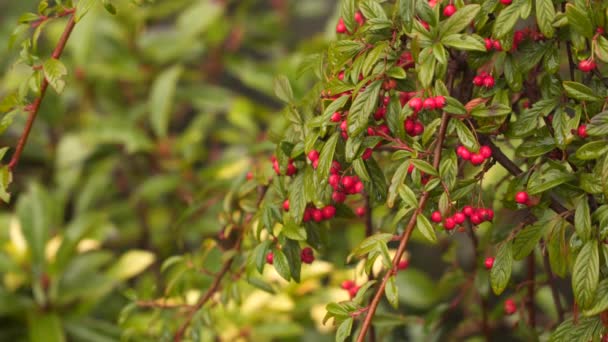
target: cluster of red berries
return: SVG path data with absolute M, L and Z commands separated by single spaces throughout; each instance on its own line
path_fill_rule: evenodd
M 529 206 L 531 205 L 530 198 L 529 194 L 525 191 L 519 191 L 521 192 L 517 192 L 515 196 L 515 201 L 520 204 L 524 205 Z
M 414 113 L 417 113 L 423 109 L 427 110 L 431 110 L 440 109 L 444 108 L 447 102 L 444 96 L 439 95 L 434 97 L 430 97 L 423 100 L 422 98 L 418 97 L 411 98 L 408 103 L 409 107 L 413 110 Z
M 348 291 L 349 295 L 351 299 L 355 297 L 357 293 L 360 288 L 360 286 L 356 285 L 356 283 L 352 280 L 346 280 L 341 283 L 341 288 L 347 291 Z
M 587 59 L 579 62 L 578 66 L 579 70 L 586 73 L 590 72 L 596 68 L 597 67 L 596 62 L 592 59 Z
M 402 53 L 397 62 L 397 66 L 403 67 L 406 70 L 413 67 L 415 63 L 414 62 L 411 52 L 407 51 L 406 51 Z
M 332 205 L 327 205 L 320 209 L 315 207 L 310 207 L 305 209 L 303 216 L 303 222 L 308 222 L 312 220 L 318 223 L 327 220 L 331 219 L 335 216 L 336 212 L 336 208 Z
M 289 159 L 286 174 L 287 176 L 291 176 L 295 174 L 297 171 L 297 169 L 294 164 L 292 159 Z M 271 159 L 273 166 L 273 168 L 276 174 L 279 175 L 281 174 L 279 165 L 277 160 L 275 156 L 272 156 Z
M 301 261 L 306 264 L 311 264 L 315 259 L 313 250 L 309 247 L 306 247 L 301 250 Z
M 309 151 L 309 152 L 307 155 L 308 158 L 311 162 L 313 169 L 316 169 L 318 166 L 319 161 L 319 157 L 320 155 L 318 151 L 313 149 L 314 150 Z
M 300 257 L 302 262 L 306 264 L 311 264 L 315 261 L 314 252 L 311 247 L 306 247 L 301 250 Z M 274 256 L 273 252 L 269 252 L 266 256 L 266 263 L 272 265 L 273 265 L 274 261 Z
M 485 43 L 485 46 L 487 51 L 495 50 L 498 51 L 502 51 L 502 47 L 500 41 L 491 39 L 492 38 L 486 38 L 484 39 Z
M 343 203 L 346 199 L 346 194 L 351 195 L 363 192 L 364 188 L 363 182 L 355 175 L 351 176 L 347 175 L 342 176 L 339 174 L 341 167 L 338 162 L 334 161 L 330 170 L 330 175 L 328 181 L 330 185 L 334 190 L 332 194 L 332 200 L 338 203 Z
M 436 211 L 431 214 L 431 221 L 438 223 L 443 223 L 443 227 L 448 231 L 453 229 L 457 226 L 465 222 L 468 218 L 472 224 L 477 225 L 482 223 L 486 221 L 492 221 L 494 217 L 494 213 L 492 209 L 488 208 L 474 208 L 470 206 L 464 206 L 460 212 L 457 212 L 453 215 L 444 219 L 439 211 Z
M 416 118 L 418 117 L 414 115 L 410 118 L 408 117 L 404 122 L 404 129 L 408 135 L 412 136 L 413 137 L 421 135 L 424 131 L 424 125 Z
M 347 29 L 345 24 L 343 20 L 343 18 L 339 18 L 338 24 L 336 26 L 336 32 L 339 34 L 350 34 Z M 360 26 L 363 26 L 365 22 L 365 18 L 361 12 L 357 11 L 354 15 L 354 18 Z
M 467 160 L 471 162 L 471 164 L 476 166 L 481 165 L 484 161 L 492 156 L 492 149 L 488 146 L 481 146 L 478 153 L 473 153 L 465 147 L 461 145 L 456 150 L 458 156 L 462 158 L 463 160 Z
M 489 89 L 493 88 L 495 84 L 495 80 L 494 77 L 486 72 L 481 72 L 480 74 L 475 76 L 473 79 L 473 84 L 478 87 L 484 87 Z

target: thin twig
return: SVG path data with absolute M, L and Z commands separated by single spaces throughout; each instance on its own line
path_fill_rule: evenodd
M 382 281 L 370 303 L 369 308 L 357 339 L 357 342 L 363 342 L 367 333 L 370 328 L 373 317 L 383 295 L 387 282 L 394 273 L 397 268 L 398 264 L 402 257 L 410 237 L 416 225 L 417 217 L 425 207 L 429 197 L 430 193 L 426 190 L 422 195 L 419 201 L 417 210 L 412 215 L 405 230 L 400 239 L 400 243 L 393 259 L 392 269 L 387 271 L 383 277 Z M 441 151 L 447 128 L 450 117 L 445 111 L 442 115 L 442 119 L 434 154 L 433 168 L 438 169 L 441 158 Z
M 555 283 L 555 276 L 552 271 L 549 259 L 548 253 L 543 252 L 543 261 L 546 274 L 547 272 L 548 282 L 549 286 L 550 286 L 554 303 L 558 316 L 558 323 L 561 323 L 564 319 L 564 311 L 562 306 L 560 297 L 558 289 Z
M 48 80 L 44 78 L 40 87 L 40 93 L 31 106 L 27 106 L 29 114 L 26 124 L 17 144 L 15 151 L 8 165 L 8 170 L 13 171 L 18 163 L 39 110 L 49 84 Z M 75 18 L 74 13 L 71 13 L 65 28 L 51 56 L 54 59 L 59 59 L 64 49 L 69 37 L 75 26 Z
M 365 206 L 366 212 L 365 223 L 366 227 L 365 232 L 366 237 L 369 237 L 373 235 L 373 224 L 372 209 L 370 203 L 369 194 L 365 194 Z M 376 333 L 375 328 L 372 323 L 370 327 L 370 332 L 369 334 L 370 338 L 370 342 L 376 342 Z M 368 276 L 368 281 L 374 280 L 373 272 L 370 272 Z

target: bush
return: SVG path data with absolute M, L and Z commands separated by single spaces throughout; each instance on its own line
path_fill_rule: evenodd
M 9 43 L 20 53 L 1 86 L 6 145 L 15 146 L 2 169 L 0 196 L 7 202 L 2 236 L 0 302 L 6 321 L 3 338 L 54 340 L 291 340 L 512 340 L 585 341 L 606 339 L 608 235 L 608 114 L 603 110 L 608 89 L 602 62 L 608 61 L 608 42 L 604 35 L 608 2 L 498 1 L 413 1 L 341 0 L 324 36 L 293 30 L 297 18 L 325 17 L 329 2 L 283 2 L 174 1 L 155 3 L 81 0 L 41 2 L 37 12 L 22 15 Z

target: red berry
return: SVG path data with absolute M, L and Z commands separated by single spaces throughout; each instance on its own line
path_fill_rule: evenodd
M 316 208 L 313 208 L 311 211 L 311 215 L 313 220 L 316 222 L 321 222 L 323 219 L 323 214 L 321 210 Z
M 490 75 L 489 75 L 483 78 L 483 86 L 487 88 L 493 88 L 495 84 L 495 82 L 494 78 Z
M 408 171 L 407 169 L 408 174 L 411 174 L 413 172 L 414 168 L 415 168 L 413 164 L 410 164 L 408 167 Z
M 514 314 L 517 310 L 517 307 L 515 302 L 511 299 L 507 299 L 504 303 L 504 310 L 505 314 L 510 315 Z M 503 1 L 505 0 L 500 0 Z
M 328 182 L 332 187 L 332 188 L 336 189 L 338 187 L 340 180 L 340 176 L 336 174 L 333 174 L 329 176 Z
M 588 136 L 586 129 L 586 125 L 582 124 L 584 125 L 580 125 L 577 130 L 577 135 L 582 138 L 587 138 Z
M 406 269 L 409 265 L 409 260 L 405 259 L 401 259 L 403 260 L 400 260 L 397 266 L 398 271 L 399 270 L 403 270 Z
M 479 165 L 483 163 L 485 159 L 482 155 L 478 153 L 475 153 L 470 156 L 470 160 L 471 164 L 475 165 Z
M 342 18 L 339 18 L 338 24 L 336 26 L 336 32 L 340 34 L 342 34 L 347 33 L 347 29 Z
M 473 223 L 475 225 L 481 224 L 483 221 L 483 220 L 479 213 L 475 212 L 473 212 L 470 217 L 471 223 Z
M 408 118 L 404 121 L 404 128 L 407 134 L 410 135 L 414 135 L 414 122 L 412 119 Z
M 361 217 L 365 216 L 366 212 L 366 211 L 365 207 L 357 207 L 355 210 L 355 214 L 360 217 Z
M 415 112 L 416 112 L 420 111 L 423 107 L 423 103 L 422 99 L 416 97 L 411 99 L 410 100 L 408 104 L 411 109 Z
M 365 160 L 369 159 L 372 155 L 373 151 L 371 148 L 367 148 L 363 153 L 362 155 L 362 159 Z
M 519 191 L 515 196 L 515 201 L 520 204 L 526 204 L 526 206 L 529 202 L 529 197 L 528 193 L 524 191 Z
M 355 193 L 361 193 L 364 189 L 364 185 L 361 181 L 357 181 L 353 187 L 354 194 Z
M 485 268 L 489 270 L 490 269 L 492 268 L 494 262 L 494 258 L 492 257 L 487 257 L 484 262 L 484 264 Z
M 431 221 L 435 222 L 436 223 L 440 223 L 442 221 L 442 217 L 440 212 L 438 211 L 434 211 L 431 215 Z
M 313 250 L 309 247 L 305 247 L 301 252 L 301 261 L 306 264 L 311 264 L 315 259 Z
M 468 206 L 464 206 L 462 210 L 462 213 L 467 216 L 470 217 L 473 213 L 474 212 L 472 207 L 467 205 Z
M 334 217 L 336 212 L 336 208 L 332 205 L 328 205 L 323 208 L 322 211 L 323 218 L 327 220 L 332 218 Z
M 471 152 L 463 146 L 460 146 L 457 150 L 457 154 L 464 160 L 470 160 L 471 158 Z
M 427 30 L 431 29 L 430 28 L 430 26 L 426 21 L 422 20 L 419 20 L 420 24 Z
M 473 79 L 473 84 L 478 87 L 479 87 L 483 86 L 484 78 L 480 76 L 475 76 Z
M 319 152 L 318 151 L 313 149 L 314 150 L 309 151 L 308 156 L 309 160 L 313 161 L 318 160 L 319 156 Z
M 361 26 L 365 23 L 365 18 L 361 12 L 360 11 L 356 11 L 358 12 L 355 12 L 354 16 L 355 22 L 356 20 L 360 27 Z
M 341 113 L 339 112 L 334 112 L 331 117 L 330 120 L 332 122 L 340 122 L 341 120 Z
M 596 65 L 595 61 L 591 59 L 587 59 L 589 60 L 584 60 L 579 62 L 578 66 L 581 71 L 585 72 L 589 72 L 595 69 Z
M 386 107 L 379 107 L 375 113 L 374 114 L 374 119 L 378 121 L 384 118 L 386 113 Z
M 500 0 L 501 4 L 506 5 L 510 5 L 512 2 L 512 0 Z
M 486 50 L 488 51 L 492 50 L 493 46 L 493 41 L 491 40 L 493 39 L 487 38 L 484 39 Z M 474 82 L 475 84 L 475 79 Z
M 386 106 L 390 103 L 390 96 L 384 96 L 382 99 L 382 103 Z
M 286 199 L 283 203 L 283 205 L 282 206 L 285 211 L 289 211 L 290 207 L 289 199 Z
M 423 124 L 419 122 L 415 122 L 414 126 L 414 130 L 413 131 L 415 136 L 421 135 L 424 131 L 424 125 L 421 125 Z
M 356 283 L 352 280 L 346 280 L 341 283 L 341 288 L 347 290 L 352 288 L 356 286 Z
M 344 79 L 345 75 L 344 71 L 340 71 L 338 74 L 338 79 L 342 81 Z
M 435 108 L 440 109 L 446 106 L 446 100 L 444 96 L 439 95 L 439 96 L 434 97 L 434 102 Z
M 500 41 L 496 40 L 493 40 L 492 43 L 494 49 L 501 52 L 502 48 Z
M 332 194 L 332 200 L 337 203 L 343 203 L 346 199 L 346 195 L 342 192 L 338 191 L 334 191 Z
M 446 218 L 444 222 L 444 228 L 447 230 L 452 230 L 456 225 L 456 224 L 453 218 Z
M 462 212 L 458 212 L 453 215 L 453 219 L 456 224 L 462 224 L 466 220 L 466 216 Z
M 297 172 L 297 168 L 294 165 L 292 161 L 290 161 L 288 165 L 287 172 L 286 174 L 289 176 L 290 176 L 296 173 Z
M 479 154 L 481 154 L 486 159 L 492 156 L 492 151 L 490 147 L 485 145 L 480 147 Z
M 271 265 L 273 264 L 273 252 L 269 252 L 266 256 L 266 262 Z
M 339 162 L 335 161 L 332 161 L 332 165 L 330 169 L 330 173 L 333 174 L 337 174 L 341 170 L 341 166 Z
M 428 98 L 423 101 L 423 108 L 427 110 L 431 110 L 435 109 L 435 102 L 433 98 Z
M 360 287 L 359 286 L 355 286 L 349 289 L 348 290 L 350 297 L 353 298 L 355 297 Z
M 250 171 L 251 172 L 247 172 L 246 177 L 247 180 L 252 180 L 253 178 L 254 177 L 252 172 Z
M 349 188 L 353 186 L 354 185 L 354 181 L 353 177 L 349 176 L 346 176 L 342 177 L 342 184 L 345 188 Z
M 345 132 L 347 131 L 348 125 L 347 121 L 345 120 L 343 120 L 340 124 L 340 129 Z
M 448 4 L 444 9 L 443 12 L 444 16 L 449 17 L 450 17 L 457 11 L 456 7 L 452 4 Z

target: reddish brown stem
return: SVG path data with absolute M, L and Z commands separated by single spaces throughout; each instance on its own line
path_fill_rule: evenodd
M 369 193 L 365 197 L 365 205 L 366 213 L 365 222 L 366 226 L 365 233 L 366 237 L 369 237 L 373 235 L 373 224 L 372 209 L 369 198 Z M 376 342 L 376 334 L 375 327 L 371 324 L 369 334 L 370 338 L 370 342 Z M 368 281 L 374 280 L 374 276 L 371 271 L 368 277 Z
M 410 237 L 416 225 L 417 216 L 422 212 L 425 207 L 429 197 L 429 192 L 424 191 L 419 201 L 417 210 L 412 215 L 400 239 L 400 243 L 393 259 L 392 265 L 392 269 L 387 271 L 383 277 L 381 282 L 371 302 L 359 335 L 356 341 L 363 342 L 367 333 L 371 326 L 371 323 L 377 308 L 383 296 L 386 285 L 391 276 L 394 274 L 400 260 L 401 260 Z M 448 123 L 450 118 L 448 114 L 444 112 L 442 116 L 441 126 L 439 130 L 437 143 L 435 147 L 433 166 L 437 170 L 441 159 L 441 151 L 447 128 Z
M 16 167 L 20 159 L 23 150 L 25 146 L 45 94 L 49 84 L 48 80 L 44 78 L 40 87 L 40 92 L 38 96 L 34 101 L 32 105 L 28 107 L 29 115 L 26 124 L 17 144 L 15 151 L 8 165 L 9 170 L 13 171 Z M 65 47 L 69 37 L 73 30 L 75 25 L 75 17 L 72 11 L 65 28 L 51 56 L 54 59 L 59 59 Z

